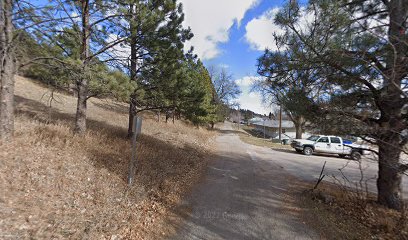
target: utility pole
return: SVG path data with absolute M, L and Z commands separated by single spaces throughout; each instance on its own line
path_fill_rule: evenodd
M 265 131 L 266 133 L 265 124 L 265 119 L 263 119 L 263 123 L 264 131 L 263 130 L 264 136 L 264 140 L 265 138 Z
M 238 131 L 240 129 L 241 115 L 240 108 L 238 105 Z
M 281 137 L 282 131 L 282 108 L 280 105 L 279 116 L 279 140 L 280 144 L 282 140 L 282 135 Z

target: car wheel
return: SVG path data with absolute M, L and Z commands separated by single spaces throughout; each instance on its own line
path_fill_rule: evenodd
M 352 161 L 353 160 L 360 161 L 361 159 L 361 153 L 360 153 L 357 151 L 353 151 L 350 156 L 351 156 Z
M 304 147 L 303 152 L 304 155 L 312 155 L 313 151 L 314 150 L 310 147 Z
M 340 159 L 341 158 L 345 158 L 347 156 L 343 154 L 339 154 Z

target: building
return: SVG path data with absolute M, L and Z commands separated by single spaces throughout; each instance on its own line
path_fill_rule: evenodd
M 255 123 L 263 121 L 263 118 L 259 117 L 255 117 L 253 118 L 248 120 L 248 124 L 251 125 Z
M 252 118 L 250 121 L 250 126 L 251 126 L 257 131 L 263 133 L 264 133 L 265 130 L 265 135 L 267 138 L 278 139 L 279 137 L 279 120 L 268 120 L 252 121 Z M 282 134 L 281 138 L 284 139 L 292 139 L 296 138 L 296 130 L 295 126 L 293 122 L 288 120 L 282 120 Z M 304 137 L 306 137 L 310 134 L 304 133 Z

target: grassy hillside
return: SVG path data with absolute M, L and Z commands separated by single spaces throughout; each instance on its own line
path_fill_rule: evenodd
M 134 186 L 130 189 L 126 183 L 128 164 L 130 157 L 130 141 L 126 139 L 127 113 L 127 105 L 110 100 L 91 99 L 88 106 L 89 132 L 83 137 L 73 136 L 72 131 L 76 102 L 76 98 L 60 93 L 54 93 L 55 100 L 49 109 L 50 90 L 46 87 L 24 78 L 18 76 L 16 86 L 17 111 L 15 140 L 11 143 L 1 145 L 0 152 L 0 220 L 0 239 L 49 239 L 53 238 L 88 239 L 150 239 L 167 234 L 159 228 L 170 209 L 176 206 L 181 198 L 200 177 L 206 166 L 206 159 L 214 134 L 204 129 L 197 129 L 179 121 L 175 124 L 157 123 L 150 114 L 144 114 L 143 133 L 138 144 L 138 168 Z

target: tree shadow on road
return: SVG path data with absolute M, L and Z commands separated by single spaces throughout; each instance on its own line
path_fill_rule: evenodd
M 227 152 L 212 156 L 217 160 L 209 167 L 206 180 L 197 186 L 193 191 L 189 199 L 189 203 L 173 211 L 172 216 L 168 223 L 177 229 L 177 234 L 168 239 L 275 239 L 279 238 L 292 239 L 299 237 L 309 239 L 316 237 L 302 224 L 301 211 L 295 205 L 296 200 L 292 191 L 296 190 L 289 185 L 291 177 L 280 168 L 263 160 L 254 162 L 247 154 Z M 229 169 L 221 169 L 224 167 Z

